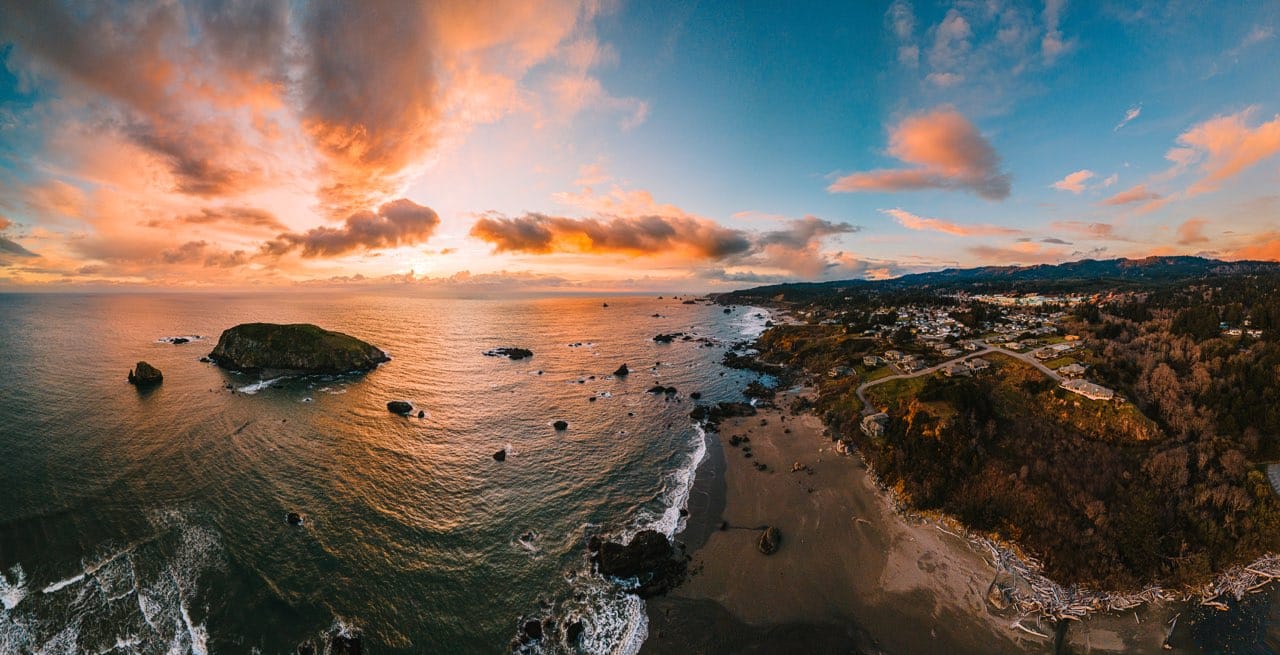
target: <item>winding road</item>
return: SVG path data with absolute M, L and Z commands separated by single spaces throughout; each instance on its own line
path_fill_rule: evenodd
M 877 412 L 865 395 L 866 389 L 879 384 L 893 380 L 912 378 L 934 373 L 948 365 L 961 362 L 971 358 L 995 352 L 1007 355 L 1021 360 L 1033 366 L 1055 381 L 1060 383 L 1063 379 L 1060 375 L 1039 361 L 1030 353 L 1019 353 L 995 346 L 987 345 L 982 349 L 938 364 L 912 373 L 897 374 L 862 383 L 856 390 L 856 394 L 864 406 L 862 412 L 863 416 L 873 414 Z

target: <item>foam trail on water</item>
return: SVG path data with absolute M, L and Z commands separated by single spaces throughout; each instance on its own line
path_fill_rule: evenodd
M 68 586 L 81 582 L 85 579 L 86 574 L 82 572 L 69 578 L 48 585 L 42 589 L 42 593 L 47 594 L 56 592 Z

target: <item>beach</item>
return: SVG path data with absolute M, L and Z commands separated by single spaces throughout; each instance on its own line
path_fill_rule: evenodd
M 648 601 L 649 635 L 642 652 L 653 653 L 826 653 L 1053 653 L 1053 625 L 1029 617 L 1021 620 L 1027 631 L 1012 626 L 1019 617 L 990 609 L 985 599 L 996 569 L 969 541 L 930 522 L 904 519 L 876 487 L 860 458 L 839 453 L 816 416 L 763 408 L 756 416 L 728 419 L 708 438 L 712 443 L 691 497 L 689 527 L 682 536 L 692 553 L 689 579 L 669 595 Z M 1098 615 L 1070 625 L 1065 652 L 1159 652 L 1170 608 L 1145 607 L 1123 615 Z M 781 529 L 781 547 L 769 556 L 758 551 L 757 542 L 765 525 Z M 799 392 L 778 395 L 777 406 L 787 407 Z M 737 447 L 730 443 L 734 436 L 750 439 Z M 752 457 L 744 456 L 744 447 L 750 445 Z

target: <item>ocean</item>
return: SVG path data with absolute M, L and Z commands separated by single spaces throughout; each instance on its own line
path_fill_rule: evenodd
M 0 653 L 293 653 L 308 643 L 322 653 L 329 633 L 359 632 L 367 653 L 509 653 L 524 621 L 552 617 L 560 626 L 582 620 L 584 650 L 594 653 L 634 653 L 648 633 L 641 600 L 621 594 L 590 570 L 584 545 L 592 534 L 626 538 L 645 527 L 676 534 L 698 463 L 706 451 L 706 435 L 688 419 L 695 390 L 705 401 L 736 400 L 755 375 L 719 365 L 727 344 L 759 335 L 768 312 L 646 297 L 500 299 L 431 299 L 389 295 L 308 292 L 241 294 L 0 294 Z M 253 322 L 312 323 L 359 337 L 387 351 L 393 359 L 368 374 L 262 381 L 200 362 L 226 327 Z M 161 369 L 165 382 L 146 392 L 125 383 L 126 373 L 140 359 Z M 501 345 L 529 348 L 535 356 L 517 361 L 482 354 Z M 407 419 L 386 411 L 388 400 L 410 400 L 416 412 Z M 656 344 L 654 334 L 688 332 L 695 339 Z M 658 383 L 678 388 L 675 396 L 646 393 Z M 304 515 L 302 527 L 286 524 L 289 511 Z M 623 379 L 610 376 L 624 362 L 633 372 Z M 526 650 L 556 653 L 549 641 Z

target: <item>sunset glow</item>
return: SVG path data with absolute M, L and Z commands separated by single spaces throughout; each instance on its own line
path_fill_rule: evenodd
M 1225 259 L 1280 259 L 1280 85 L 1275 84 L 1280 4 L 1251 2 L 1229 12 L 1201 3 L 855 2 L 844 8 L 710 4 L 666 10 L 642 3 L 554 1 L 543 3 L 394 2 L 69 4 L 58 2 L 6 2 L 0 22 L 0 288 L 35 289 L 420 285 L 423 289 L 570 290 L 722 290 L 775 281 L 879 278 L 955 266 L 1054 263 L 1078 259 L 1195 253 Z

